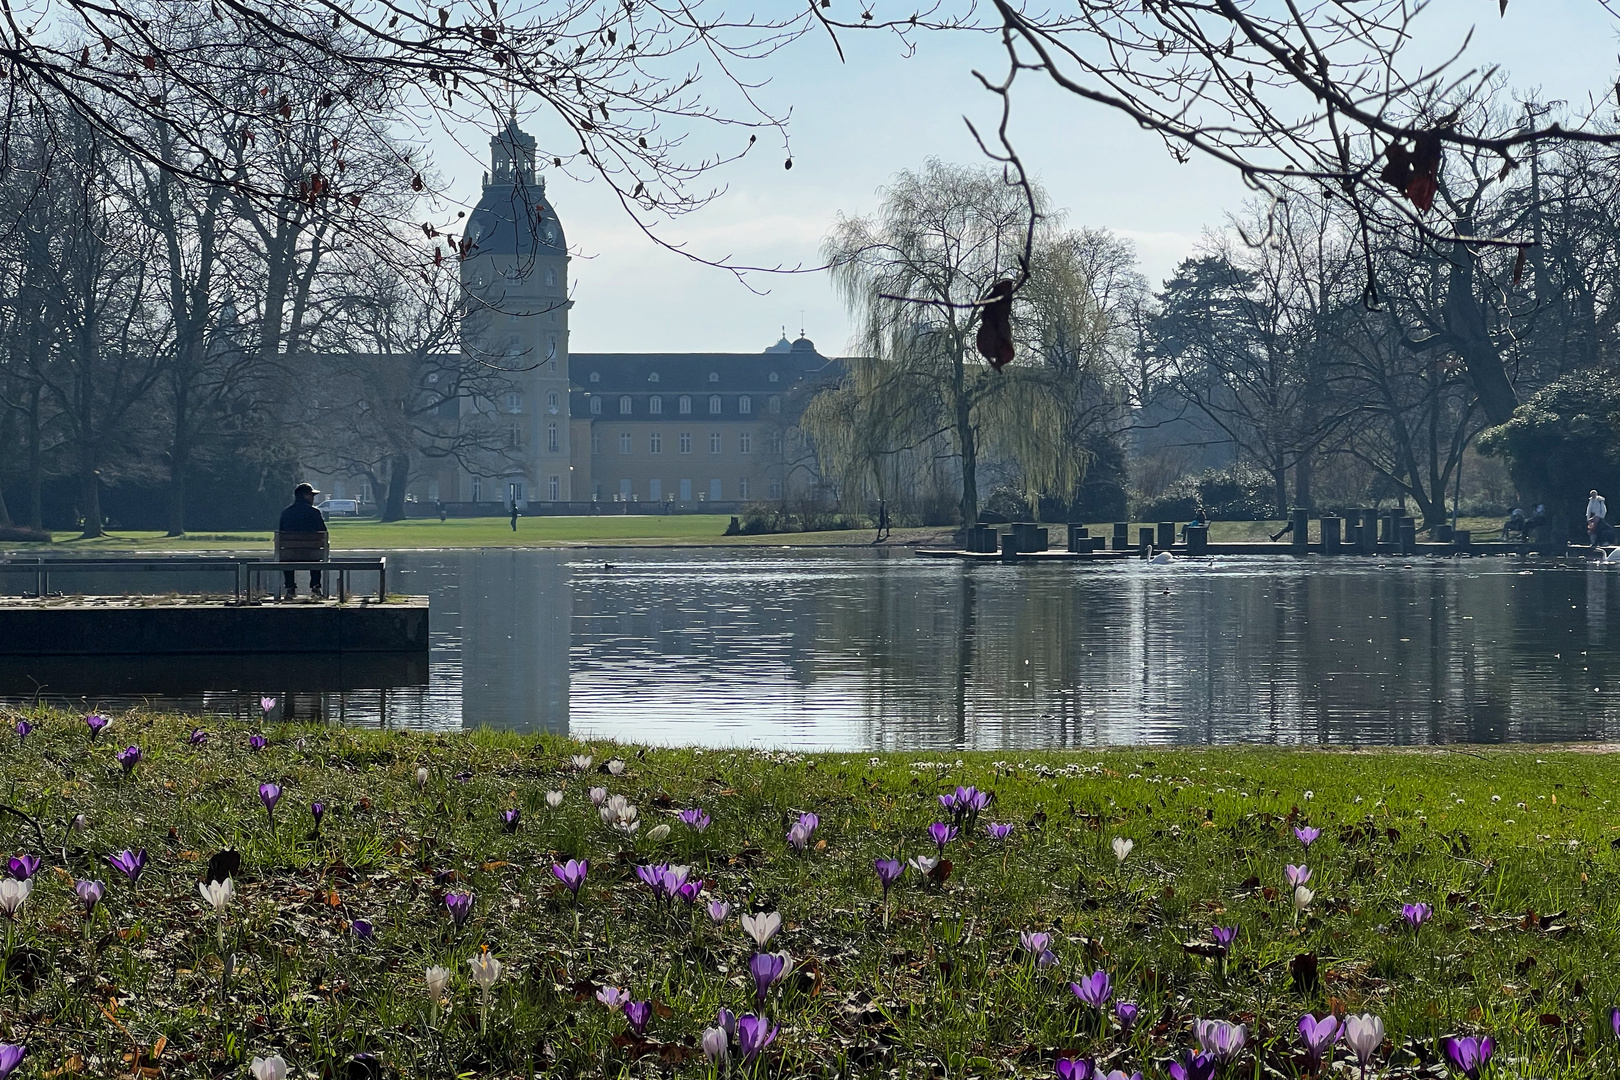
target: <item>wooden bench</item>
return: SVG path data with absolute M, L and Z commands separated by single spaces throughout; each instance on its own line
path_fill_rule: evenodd
M 329 536 L 328 532 L 310 533 L 283 533 L 278 531 L 273 535 L 277 563 L 326 563 L 329 559 Z M 325 574 L 323 569 L 320 573 L 321 593 L 325 593 Z M 311 566 L 312 571 L 318 568 Z

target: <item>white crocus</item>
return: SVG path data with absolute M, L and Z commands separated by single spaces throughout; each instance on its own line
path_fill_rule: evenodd
M 425 977 L 430 994 L 436 1002 L 444 1000 L 447 994 L 451 975 L 449 968 L 435 965 L 427 969 Z
M 1307 909 L 1314 897 L 1314 892 L 1305 885 L 1297 885 L 1293 893 L 1293 903 L 1295 914 L 1295 921 L 1298 921 L 1299 914 Z
M 1380 1018 L 1371 1014 L 1349 1015 L 1345 1020 L 1345 1041 L 1357 1058 L 1363 1078 L 1366 1076 L 1368 1062 L 1384 1041 L 1385 1034 L 1384 1025 Z
M 1118 863 L 1123 863 L 1134 848 L 1134 840 L 1115 836 L 1112 842 L 1112 848 Z
M 429 770 L 425 767 L 419 767 L 416 771 L 416 783 L 419 788 L 425 788 L 429 780 L 430 776 Z
M 626 764 L 623 760 L 615 758 L 611 760 L 607 763 L 607 768 L 610 774 L 614 776 L 620 776 L 625 772 Z
M 479 954 L 469 960 L 473 982 L 482 990 L 481 1021 L 481 1031 L 486 1031 L 489 1005 L 492 987 L 500 977 L 503 967 L 502 963 L 488 952 L 487 946 L 481 948 Z
M 288 1066 L 285 1060 L 279 1055 L 274 1055 L 268 1058 L 253 1057 L 250 1064 L 250 1072 L 255 1080 L 286 1080 L 288 1073 Z
M 563 800 L 563 792 L 559 790 L 555 790 L 546 792 L 546 801 L 549 807 L 553 809 L 559 808 Z
M 572 759 L 572 765 L 578 771 L 583 772 L 590 769 L 594 759 L 588 755 L 574 755 Z
M 593 805 L 600 808 L 605 804 L 608 798 L 608 793 L 606 788 L 600 787 L 592 787 L 589 792 L 589 798 Z
M 925 878 L 932 874 L 940 860 L 936 857 L 924 855 L 908 858 L 908 865 Z
M 216 882 L 199 882 L 199 891 L 202 896 L 213 908 L 218 916 L 222 916 L 234 897 L 234 885 L 232 879 L 228 877 L 222 881 Z
M 8 919 L 13 918 L 32 892 L 33 880 L 0 879 L 0 910 Z
M 782 920 L 778 912 L 744 915 L 739 918 L 743 930 L 761 950 L 781 928 Z
M 634 833 L 639 826 L 638 813 L 637 809 L 624 795 L 614 795 L 606 799 L 599 812 L 603 822 L 610 827 L 625 833 Z
M 717 1026 L 706 1029 L 703 1034 L 702 1041 L 702 1049 L 708 1060 L 718 1066 L 726 1066 L 729 1062 L 729 1039 L 725 1029 Z
M 655 842 L 661 841 L 669 835 L 670 831 L 670 826 L 666 823 L 653 827 L 647 835 L 649 839 Z

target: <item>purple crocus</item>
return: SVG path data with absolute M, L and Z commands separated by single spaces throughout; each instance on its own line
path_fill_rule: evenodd
M 131 745 L 118 752 L 115 756 L 126 775 L 132 772 L 143 756 L 141 749 L 137 746 Z
M 1228 927 L 1214 926 L 1210 929 L 1212 937 L 1216 944 L 1221 947 L 1224 953 L 1229 953 L 1240 929 L 1236 926 Z
M 448 912 L 458 930 L 462 928 L 472 912 L 474 894 L 469 892 L 464 894 L 446 893 L 444 902 Z
M 189 745 L 195 747 L 201 746 L 206 743 L 209 736 L 207 732 L 199 728 L 194 728 L 190 733 L 187 740 Z
M 736 1021 L 736 1037 L 745 1062 L 751 1062 L 761 1054 L 775 1038 L 779 1030 L 778 1025 L 772 1024 L 766 1019 L 749 1014 L 741 1017 Z
M 770 988 L 783 977 L 786 961 L 782 955 L 769 953 L 756 953 L 749 960 L 749 970 L 754 980 L 757 1002 L 762 1008 Z
M 1620 1039 L 1620 1006 L 1611 1010 L 1610 1020 L 1612 1029 L 1617 1039 Z
M 255 752 L 263 751 L 268 746 L 268 740 L 263 736 L 259 734 L 254 734 L 250 736 L 248 741 L 250 749 Z
M 1180 1059 L 1171 1062 L 1167 1068 L 1172 1080 L 1212 1080 L 1216 1073 L 1217 1063 L 1215 1058 L 1202 1054 L 1195 1054 L 1191 1051 L 1184 1051 Z
M 27 1053 L 26 1045 L 16 1044 L 0 1043 L 0 1080 L 4 1080 L 14 1072 Z
M 1311 871 L 1306 865 L 1296 865 L 1288 864 L 1285 869 L 1285 877 L 1291 890 L 1308 882 L 1311 877 Z
M 1415 930 L 1432 917 L 1432 907 L 1424 902 L 1415 904 L 1402 904 L 1402 916 L 1407 925 Z
M 725 1031 L 728 1041 L 736 1041 L 737 1029 L 737 1018 L 729 1009 L 721 1008 L 717 1015 L 716 1026 Z
M 575 860 L 571 859 L 564 863 L 553 863 L 552 872 L 572 894 L 574 902 L 577 906 L 579 890 L 586 881 L 589 868 L 589 860 Z
M 1111 979 L 1105 971 L 1099 970 L 1091 975 L 1083 978 L 1078 982 L 1070 984 L 1070 989 L 1081 1002 L 1095 1009 L 1103 1009 L 1111 995 Z
M 355 938 L 363 943 L 371 943 L 375 938 L 375 928 L 371 921 L 356 919 L 351 922 L 350 929 Z
M 634 1034 L 639 1038 L 643 1036 L 652 1012 L 652 1007 L 650 1001 L 629 1001 L 623 1007 L 623 1012 Z
M 722 924 L 728 919 L 731 909 L 731 904 L 720 900 L 711 900 L 707 906 L 707 913 L 712 922 L 716 924 Z
M 34 730 L 34 725 L 25 720 L 18 720 L 15 725 L 15 730 L 18 736 L 20 742 L 26 739 L 29 734 Z
M 1093 1080 L 1096 1076 L 1096 1070 L 1094 1064 L 1091 1060 L 1082 1058 L 1060 1058 L 1055 1063 L 1054 1067 L 1056 1075 L 1063 1080 Z
M 7 866 L 8 876 L 18 880 L 30 880 L 37 874 L 41 864 L 41 858 L 26 854 L 9 858 Z
M 662 863 L 654 865 L 636 866 L 635 871 L 637 878 L 645 884 L 653 891 L 655 898 L 662 899 L 664 875 L 668 867 Z
M 146 867 L 148 862 L 147 852 L 144 848 L 134 852 L 127 850 L 107 857 L 108 864 L 123 873 L 131 884 L 136 883 Z
M 1294 828 L 1294 833 L 1296 837 L 1303 846 L 1308 849 L 1315 840 L 1319 837 L 1321 832 L 1319 828 L 1308 826 L 1302 826 Z
M 106 716 L 99 714 L 91 714 L 84 719 L 89 731 L 91 740 L 94 741 L 101 732 L 110 722 Z
M 1441 1042 L 1444 1055 L 1453 1068 L 1471 1080 L 1476 1080 L 1491 1058 L 1494 1052 L 1494 1040 L 1488 1036 L 1480 1038 L 1467 1036 L 1463 1037 L 1448 1037 Z
M 75 892 L 87 917 L 91 915 L 105 894 L 105 884 L 99 881 L 89 880 L 77 880 L 74 886 Z
M 1048 950 L 1050 935 L 1044 932 L 1022 931 L 1020 935 L 1020 946 L 1022 950 L 1032 956 L 1037 957 Z
M 897 859 L 877 859 L 874 864 L 885 897 L 892 886 L 902 875 L 904 871 L 904 865 Z
M 267 814 L 273 823 L 273 811 L 283 792 L 282 786 L 274 783 L 267 782 L 261 784 L 259 788 L 259 794 L 261 801 L 267 810 Z
M 596 992 L 596 999 L 612 1012 L 622 1010 L 629 1001 L 629 996 L 628 992 L 619 988 L 605 985 Z
M 1247 1040 L 1247 1029 L 1245 1025 L 1210 1018 L 1210 1020 L 1195 1020 L 1195 1036 L 1202 1051 L 1221 1064 L 1227 1064 L 1243 1049 Z
M 1343 1027 L 1340 1021 L 1331 1014 L 1318 1021 L 1312 1014 L 1306 1013 L 1300 1018 L 1298 1026 L 1301 1038 L 1311 1065 L 1311 1071 L 1315 1072 L 1321 1068 L 1325 1055 L 1330 1054 L 1331 1049 L 1343 1033 Z
M 1115 1007 L 1115 1014 L 1123 1033 L 1128 1035 L 1134 1027 L 1139 1017 L 1140 1009 L 1135 1002 L 1119 1001 Z
M 699 808 L 691 808 L 681 812 L 678 819 L 695 831 L 701 832 L 707 829 L 711 823 L 711 819 L 709 815 Z
M 814 832 L 819 825 L 819 817 L 815 813 L 807 812 L 801 814 L 797 822 L 798 826 L 803 829 L 806 836 Z
M 311 803 L 311 813 L 314 821 L 315 829 L 318 833 L 326 809 L 323 801 L 316 800 Z
M 928 830 L 930 837 L 935 843 L 938 850 L 942 855 L 946 845 L 958 837 L 960 831 L 957 827 L 941 822 L 935 822 L 930 825 Z
M 687 880 L 676 888 L 674 895 L 690 907 L 696 902 L 705 884 L 702 879 Z
M 1013 830 L 1013 825 L 1009 823 L 998 823 L 992 822 L 986 824 L 986 832 L 990 839 L 999 841 L 1007 838 Z
M 802 823 L 795 823 L 789 830 L 786 837 L 787 842 L 796 853 L 802 853 L 806 850 L 811 832 L 806 829 Z
M 520 823 L 521 811 L 517 808 L 503 810 L 500 816 L 503 830 L 508 833 L 515 833 Z

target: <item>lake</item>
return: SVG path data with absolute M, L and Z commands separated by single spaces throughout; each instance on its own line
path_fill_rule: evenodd
M 969 565 L 918 558 L 901 549 L 554 549 L 390 553 L 390 589 L 431 596 L 432 647 L 426 668 L 327 670 L 317 665 L 170 670 L 148 664 L 12 662 L 0 689 L 13 702 L 32 691 L 79 708 L 116 708 L 136 700 L 250 718 L 273 696 L 272 715 L 430 729 L 486 726 L 648 742 L 810 748 L 934 750 L 1242 742 L 1367 745 L 1611 740 L 1620 737 L 1620 666 L 1607 639 L 1608 613 L 1619 572 L 1500 559 L 1229 558 L 1151 566 L 1138 562 Z

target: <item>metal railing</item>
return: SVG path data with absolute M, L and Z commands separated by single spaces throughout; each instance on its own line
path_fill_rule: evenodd
M 377 601 L 386 599 L 387 558 L 347 558 L 310 562 L 285 562 L 247 557 L 180 557 L 159 558 L 113 558 L 91 559 L 65 558 L 22 558 L 0 559 L 0 573 L 31 573 L 36 577 L 34 599 L 50 596 L 50 575 L 78 573 L 231 573 L 233 580 L 233 597 L 237 604 L 258 602 L 261 575 L 278 571 L 312 571 L 320 574 L 322 592 L 326 593 L 328 572 L 337 576 L 339 602 L 346 602 L 349 597 L 349 575 L 354 572 L 377 573 Z

